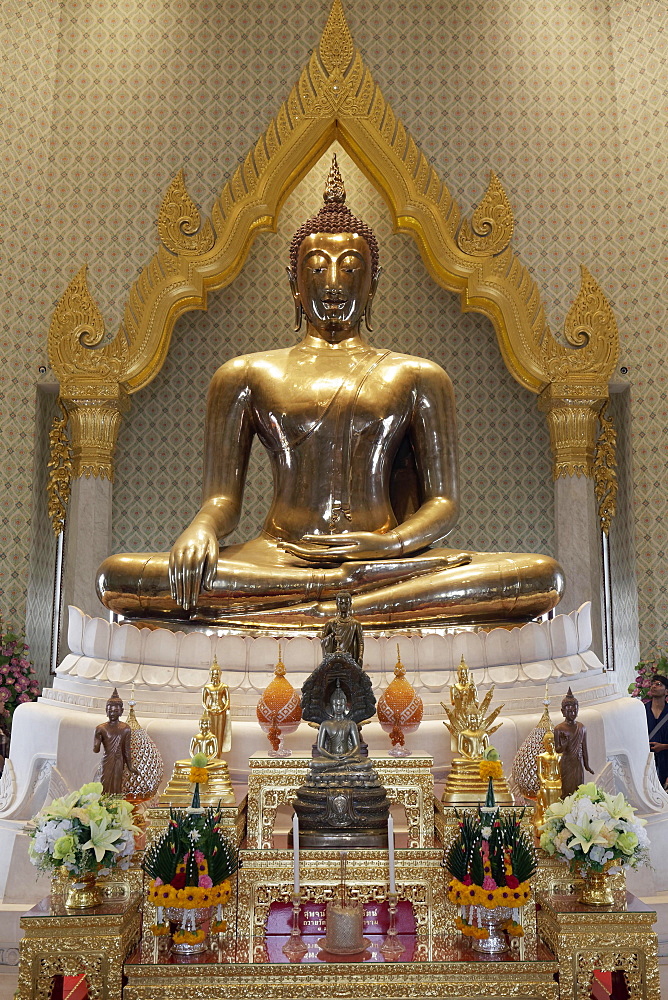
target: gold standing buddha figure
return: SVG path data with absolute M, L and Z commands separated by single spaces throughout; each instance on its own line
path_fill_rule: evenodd
M 455 402 L 450 378 L 435 362 L 371 346 L 362 333 L 362 322 L 370 331 L 371 307 L 379 282 L 378 247 L 373 231 L 347 209 L 343 183 L 334 160 L 320 212 L 302 226 L 291 242 L 289 277 L 299 330 L 306 317 L 306 332 L 297 346 L 233 358 L 216 371 L 209 389 L 205 433 L 203 504 L 169 553 L 119 554 L 106 559 L 98 573 L 99 596 L 107 607 L 126 616 L 198 620 L 238 626 L 318 628 L 336 613 L 335 596 L 342 588 L 354 593 L 355 617 L 378 628 L 448 622 L 523 621 L 554 608 L 563 590 L 563 571 L 551 557 L 522 553 L 461 551 L 441 544 L 458 520 L 459 500 Z M 261 536 L 235 546 L 222 543 L 238 524 L 251 445 L 256 435 L 268 453 L 272 467 L 274 492 Z

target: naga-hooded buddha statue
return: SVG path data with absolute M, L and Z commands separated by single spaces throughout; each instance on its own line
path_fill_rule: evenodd
M 354 594 L 356 618 L 378 628 L 426 624 L 525 621 L 556 606 L 563 589 L 563 571 L 551 557 L 522 553 L 461 551 L 441 544 L 456 523 L 459 507 L 457 447 L 454 394 L 447 374 L 434 362 L 369 345 L 361 325 L 370 330 L 371 306 L 379 280 L 378 247 L 373 231 L 347 209 L 343 183 L 334 159 L 326 185 L 323 208 L 300 228 L 291 242 L 288 273 L 296 311 L 296 331 L 306 318 L 306 332 L 297 346 L 236 357 L 219 367 L 209 388 L 205 432 L 203 504 L 169 553 L 119 554 L 106 559 L 98 573 L 98 592 L 105 606 L 128 617 L 203 621 L 243 627 L 317 628 L 336 613 L 335 594 L 343 588 Z M 238 525 L 253 436 L 257 436 L 269 455 L 273 474 L 273 498 L 260 536 L 241 544 L 225 545 L 224 540 Z

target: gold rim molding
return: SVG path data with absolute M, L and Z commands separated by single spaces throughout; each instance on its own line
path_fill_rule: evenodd
M 85 265 L 74 277 L 54 311 L 48 338 L 50 363 L 60 382 L 61 396 L 69 415 L 73 450 L 73 475 L 113 476 L 113 457 L 118 427 L 129 396 L 148 385 L 165 361 L 175 321 L 186 311 L 206 308 L 208 291 L 225 287 L 239 274 L 257 232 L 274 229 L 285 198 L 336 139 L 386 199 L 397 230 L 415 236 L 429 272 L 441 287 L 460 294 L 463 310 L 480 312 L 492 320 L 506 367 L 521 385 L 539 395 L 539 405 L 547 414 L 556 475 L 592 475 L 598 415 L 608 395 L 607 385 L 618 360 L 618 333 L 610 304 L 591 274 L 582 266 L 581 288 L 566 317 L 562 338 L 556 339 L 547 323 L 537 284 L 510 246 L 514 223 L 511 206 L 498 178 L 492 172 L 485 196 L 467 221 L 447 188 L 382 95 L 351 36 L 340 0 L 334 0 L 321 40 L 281 108 L 215 200 L 210 218 L 203 218 L 187 191 L 182 170 L 169 185 L 158 215 L 159 248 L 131 288 L 121 327 L 114 338 L 106 340 L 103 318 L 87 287 Z

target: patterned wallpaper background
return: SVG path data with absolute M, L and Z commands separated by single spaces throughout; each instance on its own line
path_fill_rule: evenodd
M 386 96 L 467 213 L 483 193 L 490 166 L 500 174 L 516 215 L 515 248 L 537 276 L 552 327 L 558 329 L 577 289 L 579 261 L 586 263 L 613 300 L 631 385 L 626 436 L 627 508 L 636 539 L 617 546 L 618 634 L 625 635 L 625 659 L 635 657 L 634 547 L 643 651 L 663 645 L 668 613 L 665 560 L 666 468 L 665 323 L 666 163 L 666 0 L 426 0 L 408 5 L 396 0 L 358 0 L 346 10 L 353 35 Z M 5 619 L 25 620 L 31 526 L 36 382 L 46 358 L 46 333 L 53 305 L 81 263 L 88 260 L 90 284 L 112 332 L 119 322 L 129 284 L 154 249 L 156 210 L 171 176 L 185 164 L 191 194 L 205 210 L 286 94 L 321 33 L 328 9 L 324 0 L 27 0 L 5 0 L 0 9 L 4 59 L 1 94 L 4 138 L 0 180 L 3 293 L 0 371 L 4 487 L 0 509 L 0 608 Z M 379 229 L 385 265 L 374 340 L 437 359 L 451 372 L 457 389 L 465 512 L 456 539 L 460 544 L 548 549 L 552 546 L 552 505 L 544 427 L 532 397 L 514 384 L 502 366 L 491 327 L 481 316 L 459 317 L 457 302 L 433 285 L 409 239 L 391 235 L 385 207 L 359 174 L 348 167 L 354 207 Z M 234 285 L 210 298 L 210 311 L 180 320 L 166 365 L 154 383 L 137 397 L 121 431 L 114 515 L 117 548 L 165 548 L 195 507 L 200 464 L 200 403 L 205 382 L 230 353 L 291 341 L 289 301 L 281 273 L 287 238 L 320 194 L 321 171 L 314 171 L 293 194 L 282 214 L 279 233 L 257 239 L 246 267 Z M 266 474 L 258 463 L 241 532 L 256 531 Z M 32 591 L 30 630 L 41 628 L 40 602 Z

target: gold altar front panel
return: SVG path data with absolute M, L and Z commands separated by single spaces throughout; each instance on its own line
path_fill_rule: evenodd
M 208 955 L 206 963 L 172 965 L 167 957 L 160 959 L 150 943 L 143 946 L 124 967 L 128 981 L 123 1000 L 181 1000 L 185 997 L 200 1000 L 265 1000 L 334 1000 L 356 998 L 399 1000 L 428 997 L 458 1000 L 481 997 L 521 1000 L 559 1000 L 559 989 L 555 979 L 557 963 L 546 949 L 539 948 L 530 959 L 488 962 L 465 949 L 441 940 L 434 941 L 432 952 L 423 960 L 386 963 L 342 962 L 289 964 L 237 963 L 233 944 Z
M 293 852 L 289 850 L 246 850 L 242 851 L 237 888 L 237 938 L 263 951 L 263 941 L 271 902 L 291 902 L 293 890 Z M 421 951 L 430 954 L 435 936 L 446 934 L 454 940 L 456 911 L 446 900 L 445 881 L 441 850 L 414 849 L 395 851 L 396 882 L 398 898 L 412 902 Z M 352 899 L 381 902 L 387 898 L 389 874 L 387 850 L 369 850 L 347 851 L 347 895 Z M 300 850 L 300 892 L 302 901 L 320 903 L 336 898 L 340 881 L 340 861 L 337 853 L 320 850 Z M 257 961 L 258 955 L 251 953 L 246 960 Z M 231 920 L 231 910 L 228 904 L 227 919 Z
M 255 753 L 249 758 L 247 844 L 249 848 L 273 848 L 273 833 L 277 810 L 280 805 L 291 802 L 297 790 L 305 781 L 311 756 L 300 751 L 287 758 L 271 758 L 268 753 Z M 434 780 L 432 772 L 433 760 L 432 756 L 415 756 L 399 758 L 388 757 L 373 757 L 373 766 L 386 790 L 389 799 L 402 805 L 405 811 L 408 829 L 408 847 L 431 848 L 434 843 Z

